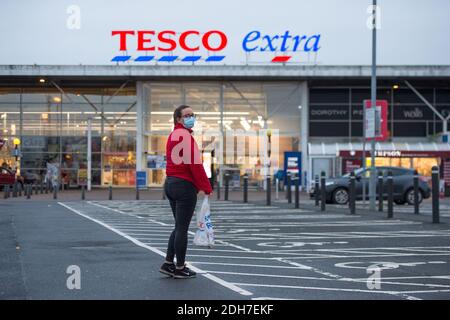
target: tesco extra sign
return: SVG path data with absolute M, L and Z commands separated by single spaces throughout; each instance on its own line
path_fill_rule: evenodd
M 196 30 L 187 30 L 179 32 L 172 30 L 113 30 L 110 35 L 117 40 L 118 50 L 126 53 L 130 50 L 134 50 L 139 54 L 136 58 L 126 54 L 113 56 L 112 62 L 124 62 L 128 61 L 145 62 L 151 61 L 166 62 L 180 61 L 185 62 L 195 62 L 203 59 L 206 62 L 220 62 L 226 57 L 223 52 L 229 43 L 229 38 L 224 31 L 216 30 L 210 30 L 203 32 Z M 280 34 L 266 34 L 256 30 L 251 30 L 240 40 L 242 50 L 247 53 L 256 52 L 271 52 L 277 54 L 270 62 L 288 62 L 296 52 L 318 52 L 320 48 L 320 34 L 309 35 L 299 35 L 286 31 Z M 183 52 L 183 55 L 173 55 L 167 54 L 174 51 Z M 207 56 L 203 57 L 198 52 L 208 52 Z

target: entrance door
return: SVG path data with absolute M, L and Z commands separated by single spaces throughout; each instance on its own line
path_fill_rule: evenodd
M 332 177 L 333 173 L 333 158 L 313 158 L 312 161 L 312 176 L 313 180 L 316 175 L 320 176 L 321 172 L 324 171 L 325 173 L 326 178 Z

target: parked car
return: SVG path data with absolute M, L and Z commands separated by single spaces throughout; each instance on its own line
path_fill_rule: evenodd
M 414 204 L 414 197 L 413 180 L 414 170 L 400 167 L 386 167 L 376 167 L 376 172 L 382 172 L 383 176 L 383 198 L 387 200 L 387 176 L 389 171 L 392 171 L 393 176 L 394 192 L 393 196 L 395 204 Z M 326 202 L 345 205 L 349 200 L 349 190 L 350 172 L 340 177 L 326 179 Z M 363 190 L 364 180 L 366 183 L 366 199 L 369 199 L 369 190 L 370 168 L 363 169 L 361 168 L 354 171 L 356 177 L 355 181 L 356 199 L 361 201 L 363 197 Z M 419 204 L 424 199 L 429 198 L 431 191 L 426 178 L 419 175 Z M 310 194 L 311 198 L 315 196 L 315 191 L 312 187 Z M 377 183 L 376 195 L 378 200 L 378 178 Z
M 2 187 L 6 185 L 8 185 L 13 186 L 16 181 L 23 185 L 24 181 L 23 177 L 20 176 L 16 176 L 16 172 L 8 168 L 4 167 L 0 167 L 0 187 Z

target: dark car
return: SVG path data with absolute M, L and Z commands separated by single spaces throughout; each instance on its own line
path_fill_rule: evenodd
M 383 198 L 387 200 L 387 176 L 389 171 L 392 171 L 393 176 L 394 192 L 393 196 L 396 204 L 414 204 L 414 199 L 413 180 L 414 170 L 398 167 L 376 167 L 376 171 L 383 173 Z M 349 189 L 350 173 L 339 177 L 326 179 L 326 199 L 327 203 L 346 204 L 349 200 Z M 368 199 L 369 193 L 370 168 L 363 169 L 361 168 L 354 171 L 356 179 L 355 183 L 356 195 L 356 200 L 362 200 L 363 196 L 363 190 L 364 180 L 366 183 L 366 199 Z M 430 189 L 425 177 L 419 175 L 419 204 L 425 197 L 425 199 L 430 197 Z M 315 190 L 311 189 L 310 196 L 314 198 Z M 376 192 L 378 197 L 378 182 Z

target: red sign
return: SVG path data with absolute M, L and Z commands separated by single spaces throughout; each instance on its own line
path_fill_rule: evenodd
M 379 135 L 376 136 L 375 140 L 378 141 L 383 141 L 387 139 L 389 135 L 388 128 L 388 101 L 386 100 L 376 100 L 376 108 L 380 108 L 379 115 L 380 119 L 379 130 Z M 371 100 L 364 100 L 364 106 L 366 109 L 370 109 L 372 105 Z M 367 140 L 371 140 L 371 138 L 367 138 Z
M 124 51 L 128 50 L 128 36 L 133 37 L 137 36 L 136 43 L 137 51 L 174 51 L 178 46 L 187 51 L 198 51 L 201 47 L 209 51 L 221 51 L 226 47 L 228 40 L 224 32 L 217 30 L 211 30 L 202 35 L 196 30 L 188 30 L 181 33 L 177 33 L 172 30 L 164 30 L 159 32 L 152 30 L 112 30 L 112 36 L 119 35 L 120 45 L 119 50 Z M 219 37 L 219 43 L 214 45 L 211 37 Z M 157 43 L 157 45 L 153 45 L 153 43 Z
M 450 186 L 450 159 L 445 159 L 443 162 L 443 179 L 445 182 L 445 184 L 446 186 Z
M 361 167 L 362 163 L 363 162 L 359 159 L 344 159 L 342 163 L 343 163 L 343 172 L 346 173 L 344 174 L 349 173 Z
M 403 151 L 398 150 L 390 151 L 376 150 L 375 155 L 377 157 L 388 157 L 388 158 L 392 157 L 396 158 L 403 157 L 433 157 L 446 158 L 450 158 L 450 151 L 411 151 L 401 150 Z M 338 153 L 340 157 L 356 158 L 360 158 L 363 156 L 363 152 L 359 150 L 357 151 L 342 150 Z M 370 157 L 370 151 L 366 150 L 366 157 Z

